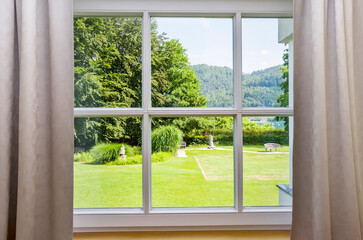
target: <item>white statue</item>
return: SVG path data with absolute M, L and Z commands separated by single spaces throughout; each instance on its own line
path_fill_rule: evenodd
M 213 135 L 209 135 L 209 144 L 208 149 L 214 149 L 215 147 L 213 141 Z
M 124 161 L 126 158 L 125 147 L 123 144 L 122 147 L 120 149 L 120 159 L 121 157 Z

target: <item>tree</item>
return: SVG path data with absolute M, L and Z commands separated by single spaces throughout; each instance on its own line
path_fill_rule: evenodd
M 282 72 L 282 76 L 280 77 L 285 81 L 282 81 L 279 85 L 283 92 L 278 98 L 277 101 L 280 105 L 282 107 L 288 107 L 289 105 L 289 56 L 288 49 L 285 49 L 283 56 L 283 60 L 284 62 L 283 66 L 279 68 Z M 276 117 L 277 121 L 278 120 L 282 119 L 284 122 L 285 130 L 288 131 L 289 129 L 289 117 Z
M 205 96 L 201 96 L 200 83 L 191 67 L 185 50 L 179 41 L 174 39 L 168 40 L 165 35 L 158 35 L 156 29 L 156 21 L 153 25 L 152 44 L 152 103 L 154 107 L 200 107 L 205 106 L 207 100 Z
M 141 59 L 142 49 L 142 18 L 100 17 L 80 17 L 74 19 L 74 50 L 75 72 L 75 107 L 106 107 L 121 108 L 140 107 L 142 99 L 141 93 L 142 65 Z M 199 82 L 191 68 L 186 51 L 177 40 L 167 38 L 165 34 L 158 33 L 156 20 L 151 25 L 152 55 L 152 102 L 154 107 L 204 107 L 207 101 L 205 97 L 200 95 Z M 141 118 L 84 118 L 75 120 L 75 145 L 81 147 L 88 148 L 97 142 L 103 141 L 110 142 L 124 142 L 133 145 L 141 145 L 141 140 L 135 136 L 141 136 Z

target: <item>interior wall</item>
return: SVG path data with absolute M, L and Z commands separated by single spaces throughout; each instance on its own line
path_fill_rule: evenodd
M 262 240 L 286 240 L 290 239 L 290 231 L 198 231 L 192 232 L 137 232 L 97 233 L 74 233 L 74 240 L 113 240 L 117 239 L 128 240 L 135 240 L 133 239 L 142 240 L 197 240 Z

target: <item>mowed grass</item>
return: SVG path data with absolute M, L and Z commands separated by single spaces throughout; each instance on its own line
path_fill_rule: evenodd
M 243 194 L 244 198 L 243 199 L 244 206 L 279 206 L 278 197 L 278 189 L 275 184 L 289 184 L 289 153 L 285 152 L 280 154 L 272 153 L 257 153 L 243 152 L 243 179 L 244 183 Z
M 205 150 L 195 151 L 186 151 L 188 158 L 173 158 L 166 162 L 152 164 L 152 202 L 154 207 L 206 207 L 229 206 L 233 206 L 234 201 L 233 196 L 233 155 L 231 150 L 227 152 L 216 150 L 211 151 Z M 196 156 L 201 167 L 200 168 L 195 158 Z M 202 172 L 203 168 L 204 176 Z
M 211 207 L 234 206 L 233 155 L 233 150 L 185 150 L 188 157 L 184 158 L 173 157 L 167 161 L 152 164 L 152 207 Z M 142 169 L 141 165 L 110 166 L 81 163 L 74 163 L 74 208 L 129 208 L 142 207 Z M 283 153 L 263 153 L 264 147 L 251 145 L 243 147 L 245 151 L 253 151 L 258 153 L 244 152 L 244 206 L 273 206 L 278 205 L 278 190 L 275 184 L 287 184 L 289 180 L 289 162 L 288 147 L 282 148 Z
M 74 162 L 74 208 L 129 208 L 142 207 L 142 170 L 141 165 L 112 165 L 110 166 Z

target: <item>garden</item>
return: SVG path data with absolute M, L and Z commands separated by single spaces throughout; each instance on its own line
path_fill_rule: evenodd
M 234 205 L 234 174 L 233 151 L 233 119 L 229 117 L 217 117 L 213 118 L 199 117 L 190 117 L 186 118 L 153 118 L 152 145 L 152 207 L 229 207 Z M 132 144 L 130 139 L 124 139 L 119 142 L 103 141 L 95 142 L 91 147 L 77 148 L 82 150 L 74 155 L 74 208 L 133 208 L 142 207 L 142 150 L 140 144 Z M 259 124 L 259 119 L 253 119 L 243 118 L 243 177 L 244 183 L 243 190 L 245 206 L 277 206 L 279 202 L 277 184 L 289 184 L 289 159 L 288 132 L 283 129 L 277 129 L 269 123 Z M 281 143 L 281 149 L 277 152 L 265 152 L 263 144 L 269 142 Z M 214 148 L 208 148 L 211 133 L 214 137 Z M 161 121 L 166 121 L 170 124 L 162 126 L 156 124 Z M 187 148 L 179 147 L 182 141 L 186 142 Z M 274 121 L 272 117 L 268 120 Z

